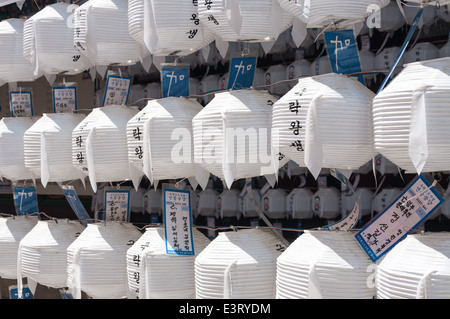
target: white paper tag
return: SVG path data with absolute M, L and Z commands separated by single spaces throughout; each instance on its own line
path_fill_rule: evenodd
M 421 174 L 402 192 L 402 194 L 394 201 L 381 213 L 369 223 L 359 232 L 355 236 L 356 240 L 371 259 L 373 261 L 377 260 L 406 236 L 412 230 L 423 222 L 438 206 L 442 204 L 443 199 Z
M 105 207 L 104 220 L 109 221 L 118 221 L 129 222 L 129 211 L 130 193 L 130 189 L 121 189 L 105 188 Z
M 163 187 L 164 211 L 164 221 L 166 245 L 166 254 L 175 255 L 194 255 L 194 249 L 192 236 L 191 205 L 191 194 L 190 190 L 174 188 Z

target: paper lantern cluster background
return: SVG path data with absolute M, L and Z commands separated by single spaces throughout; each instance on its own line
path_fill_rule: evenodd
M 416 34 L 394 73 L 394 78 L 381 93 L 375 94 L 382 76 L 394 63 L 404 36 L 418 9 L 417 5 L 403 5 L 401 11 L 396 1 L 369 1 L 333 3 L 329 1 L 246 1 L 180 2 L 175 13 L 163 0 L 88 0 L 74 6 L 61 2 L 47 5 L 28 18 L 6 19 L 0 22 L 0 45 L 9 49 L 0 51 L 0 83 L 11 89 L 44 76 L 50 85 L 63 76 L 82 74 L 92 78 L 96 90 L 91 109 L 72 114 L 38 114 L 29 118 L 3 117 L 0 122 L 0 148 L 0 174 L 10 181 L 34 180 L 50 193 L 53 186 L 79 179 L 94 191 L 92 196 L 93 214 L 102 209 L 105 185 L 124 184 L 133 187 L 131 209 L 134 218 L 148 222 L 148 214 L 161 219 L 162 206 L 160 182 L 166 180 L 187 182 L 194 188 L 197 199 L 193 212 L 194 222 L 264 224 L 253 201 L 272 222 L 299 228 L 322 225 L 342 218 L 351 211 L 355 197 L 329 176 L 329 169 L 337 168 L 349 176 L 366 175 L 356 191 L 364 221 L 385 209 L 404 185 L 404 174 L 447 172 L 446 115 L 450 53 L 447 40 L 429 42 L 431 32 L 448 33 L 446 11 L 433 6 L 426 6 Z M 160 228 L 140 233 L 123 225 L 93 224 L 85 229 L 76 223 L 38 222 L 35 231 L 45 235 L 72 226 L 85 233 L 71 245 L 69 282 L 59 261 L 38 270 L 27 264 L 55 243 L 44 235 L 38 241 L 31 230 L 32 220 L 20 251 L 21 274 L 46 286 L 58 288 L 67 285 L 78 288 L 94 298 L 156 298 L 179 293 L 180 298 L 232 298 L 248 295 L 248 287 L 261 298 L 348 297 L 349 290 L 357 297 L 397 297 L 396 282 L 382 283 L 383 290 L 361 289 L 369 260 L 352 241 L 344 250 L 338 244 L 350 234 L 311 232 L 304 233 L 285 253 L 271 248 L 280 238 L 255 230 L 220 233 L 208 231 L 193 237 L 199 249 L 195 258 L 172 261 L 163 251 L 164 238 Z M 340 28 L 354 28 L 359 41 L 359 54 L 365 85 L 351 77 L 333 72 L 322 35 L 337 20 Z M 415 269 L 409 280 L 416 285 L 407 298 L 446 296 L 448 275 L 447 256 L 431 269 Z M 190 97 L 162 98 L 159 74 L 162 62 L 190 64 Z M 259 58 L 252 89 L 227 91 L 230 57 L 242 55 L 248 49 Z M 105 89 L 102 85 L 108 70 L 115 69 L 134 76 L 129 105 L 101 106 Z M 381 265 L 380 282 L 387 276 L 405 278 L 395 263 L 411 264 L 412 255 L 403 256 L 394 251 Z M 226 129 L 255 129 L 260 133 L 257 145 L 228 145 Z M 94 261 L 100 254 L 104 257 L 115 276 L 114 290 L 104 285 Z M 189 280 L 186 287 L 177 286 L 177 277 L 170 286 L 157 275 L 178 267 Z M 227 164 L 226 159 L 242 151 L 249 158 L 258 152 L 257 162 Z M 335 270 L 345 291 L 327 285 L 321 278 Z M 381 24 L 373 28 L 367 20 L 370 5 L 378 7 Z M 142 253 L 144 267 L 135 268 L 139 245 L 147 241 L 155 245 Z M 172 163 L 174 146 L 187 152 L 186 163 Z M 373 189 L 373 168 L 387 180 L 381 189 Z M 427 243 L 427 237 L 411 236 L 404 242 L 432 254 L 414 240 Z M 450 217 L 446 204 L 429 219 Z M 253 177 L 253 192 L 243 194 L 245 178 Z M 10 227 L 22 237 L 26 234 L 5 218 L 2 230 Z M 447 240 L 440 236 L 430 243 L 445 255 L 445 247 L 436 243 Z M 67 247 L 68 229 L 65 240 L 54 237 L 59 247 Z M 312 261 L 299 257 L 296 249 L 312 256 Z M 131 239 L 137 245 L 127 251 L 124 243 Z M 181 132 L 191 138 L 180 143 Z M 174 129 L 180 129 L 180 135 L 172 136 Z M 210 154 L 205 146 L 215 148 Z M 213 259 L 221 264 L 208 264 Z

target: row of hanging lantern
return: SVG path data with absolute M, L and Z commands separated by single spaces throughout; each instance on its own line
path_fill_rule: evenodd
M 264 175 L 271 185 L 275 185 L 278 169 L 291 160 L 301 167 L 306 167 L 316 179 L 323 168 L 332 168 L 349 172 L 358 170 L 379 153 L 406 172 L 432 172 L 449 170 L 445 143 L 448 129 L 445 102 L 449 94 L 448 81 L 450 65 L 450 57 L 407 64 L 385 89 L 376 95 L 354 78 L 334 73 L 301 78 L 294 87 L 279 99 L 264 90 L 248 89 L 216 93 L 210 103 L 203 107 L 196 100 L 185 97 L 171 97 L 152 100 L 140 111 L 136 108 L 123 105 L 112 105 L 95 108 L 86 116 L 72 113 L 48 114 L 26 118 L 4 118 L 0 121 L 1 165 L 0 170 L 3 177 L 15 181 L 23 179 L 41 179 L 44 185 L 49 182 L 62 182 L 88 177 L 94 190 L 97 183 L 132 180 L 136 188 L 144 174 L 155 186 L 159 180 L 188 178 L 194 188 L 199 184 L 205 190 L 210 174 L 220 177 L 228 189 L 238 179 Z
M 112 299 L 124 298 L 159 299 L 169 298 L 198 299 L 250 298 L 257 299 L 291 299 L 400 298 L 448 298 L 450 293 L 448 233 L 433 233 L 409 234 L 374 264 L 358 245 L 353 231 L 306 230 L 292 244 L 286 244 L 269 229 L 257 228 L 222 231 L 211 241 L 197 229 L 193 228 L 194 255 L 171 255 L 166 253 L 164 227 L 149 227 L 143 233 L 131 224 L 115 222 L 96 222 L 83 226 L 80 222 L 59 219 L 51 220 L 40 220 L 35 216 L 0 217 L 0 250 L 10 258 L 3 258 L 0 267 L 2 278 L 17 279 L 20 292 L 23 287 L 23 278 L 27 279 L 29 286 L 33 282 L 52 288 L 68 288 L 75 298 L 82 298 L 82 292 L 91 298 Z
M 373 12 L 369 9 L 379 10 L 384 28 L 391 31 L 401 26 L 393 26 L 390 20 L 405 23 L 411 15 L 411 6 L 403 6 L 404 18 L 397 4 L 388 0 L 351 2 L 338 4 L 322 0 L 306 1 L 266 0 L 258 3 L 257 7 L 247 1 L 236 1 L 230 4 L 225 1 L 178 3 L 176 12 L 162 0 L 89 0 L 80 6 L 61 2 L 49 5 L 27 19 L 5 19 L 0 25 L 0 42 L 5 49 L 0 55 L 0 79 L 5 82 L 31 81 L 43 75 L 52 80 L 56 74 L 77 74 L 89 69 L 95 70 L 103 77 L 109 65 L 129 66 L 140 62 L 146 71 L 150 68 L 152 57 L 163 56 L 175 56 L 186 57 L 197 51 L 205 49 L 205 56 L 211 51 L 217 50 L 223 58 L 236 43 L 259 44 L 267 54 L 279 42 L 294 42 L 293 47 L 299 47 L 303 42 L 312 28 L 326 28 L 338 21 L 339 27 L 361 24 Z M 446 18 L 436 6 L 428 5 L 423 20 L 428 26 L 439 13 L 442 20 Z M 390 12 L 396 12 L 395 18 L 384 16 Z M 292 34 L 287 39 L 282 38 L 287 30 Z M 215 49 L 210 49 L 215 42 Z

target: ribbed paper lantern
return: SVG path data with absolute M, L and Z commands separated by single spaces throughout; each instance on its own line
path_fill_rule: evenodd
M 192 235 L 194 255 L 172 255 L 166 253 L 166 244 L 164 228 L 158 227 L 156 228 L 147 228 L 145 232 L 126 253 L 128 281 L 128 287 L 130 291 L 141 299 L 195 299 L 195 287 L 194 264 L 195 259 L 211 241 L 197 229 L 192 229 Z
M 372 120 L 371 109 L 374 93 L 355 79 L 335 73 L 328 74 L 300 79 L 297 85 L 287 93 L 274 104 L 272 118 L 272 155 L 281 153 L 301 166 L 308 168 L 316 179 L 322 168 L 357 169 L 372 158 Z M 358 152 L 353 151 L 358 148 Z M 351 158 L 347 154 L 352 154 Z
M 375 288 L 368 285 L 368 267 L 373 263 L 358 245 L 354 237 L 354 233 L 350 231 L 323 231 L 305 230 L 303 234 L 288 247 L 277 260 L 276 295 L 277 299 L 373 299 L 376 294 Z
M 257 207 L 262 210 L 261 205 L 262 207 L 261 198 L 259 192 L 260 191 L 256 189 L 252 189 L 253 197 L 255 203 L 256 203 L 257 206 L 256 208 L 247 190 L 243 197 L 239 197 L 238 200 L 239 209 L 244 218 L 253 218 L 257 217 L 260 218 Z
M 400 47 L 391 47 L 383 49 L 379 54 L 375 55 L 374 66 L 375 70 L 381 71 L 382 70 L 390 70 L 394 63 L 397 57 L 400 52 Z M 402 65 L 403 65 L 405 57 L 402 55 L 396 67 L 396 71 L 393 73 L 396 74 L 400 70 Z
M 143 52 L 142 52 L 144 56 L 150 55 L 148 48 L 144 45 L 144 31 L 145 27 L 144 10 L 144 0 L 128 0 L 128 30 L 131 37 L 141 44 Z
M 146 212 L 150 214 L 156 214 L 161 215 L 162 211 L 163 201 L 161 190 L 157 189 L 150 189 L 144 194 L 143 201 L 144 212 Z
M 422 43 L 418 43 L 413 47 L 405 53 L 405 63 L 409 63 L 413 62 L 429 60 L 439 58 L 439 50 L 436 46 L 429 42 L 426 42 Z
M 446 44 L 439 49 L 439 57 L 442 58 L 446 57 L 450 57 L 450 41 L 447 41 Z
M 32 64 L 23 56 L 23 29 L 25 20 L 12 18 L 13 19 L 7 19 L 0 22 L 0 46 L 2 49 L 0 52 L 0 80 L 7 82 L 32 81 L 36 79 L 33 70 Z
M 280 255 L 285 246 L 273 232 L 258 228 L 226 232 L 219 232 L 218 236 L 195 258 L 195 283 L 197 299 L 275 299 L 276 260 Z
M 284 190 L 278 189 L 270 189 L 261 197 L 262 206 L 262 210 L 266 216 L 270 219 L 284 219 L 287 217 L 286 200 L 287 194 Z
M 74 166 L 88 176 L 93 190 L 97 190 L 96 182 L 108 182 L 130 180 L 130 176 L 127 143 L 126 127 L 127 123 L 139 110 L 126 106 L 112 105 L 93 109 L 75 128 L 72 133 L 72 162 Z
M 93 224 L 89 224 L 76 240 L 67 248 L 66 258 L 67 264 L 67 285 L 73 292 L 75 299 L 79 299 L 82 291 L 92 298 L 99 299 L 116 299 L 126 297 L 128 293 L 128 287 L 126 267 L 126 251 L 143 235 L 133 224 L 113 222 L 100 222 Z
M 293 80 L 294 79 L 301 77 L 310 76 L 311 74 L 311 62 L 305 59 L 300 59 L 295 61 L 288 65 L 286 69 L 286 75 L 285 79 L 287 80 L 291 80 L 293 81 L 287 82 L 290 88 L 294 87 L 298 80 Z
M 33 178 L 31 171 L 25 167 L 24 146 L 24 133 L 41 117 L 37 116 L 31 117 L 3 117 L 0 121 L 0 172 L 2 177 L 13 181 L 31 179 Z
M 201 216 L 212 216 L 216 217 L 218 216 L 217 205 L 217 200 L 218 194 L 215 190 L 211 189 L 206 189 L 201 191 L 198 195 L 198 199 L 197 214 Z
M 45 220 L 39 221 L 36 225 L 20 242 L 18 252 L 18 279 L 22 276 L 28 278 L 45 286 L 53 288 L 61 288 L 66 287 L 67 275 L 67 266 L 66 249 L 86 227 L 77 221 L 61 220 Z M 22 280 L 18 280 L 19 288 Z
M 330 61 L 328 54 L 327 56 L 323 56 L 318 58 L 311 63 L 311 75 L 318 75 L 325 74 L 333 72 L 332 69 Z
M 372 0 L 367 0 L 355 2 L 350 0 L 335 2 L 327 0 L 299 1 L 278 0 L 283 8 L 297 14 L 295 16 L 307 23 L 308 28 L 316 28 L 325 27 L 339 20 L 347 20 L 351 23 L 362 21 L 372 13 L 368 8 L 371 5 L 378 9 L 385 7 L 389 4 L 389 0 L 380 0 L 376 1 Z
M 286 207 L 289 214 L 293 219 L 309 219 L 313 217 L 312 203 L 312 199 L 313 193 L 309 189 L 301 188 L 296 188 L 289 193 L 286 198 Z
M 426 5 L 423 7 L 423 11 L 419 23 L 419 27 L 425 26 L 429 26 L 435 23 L 437 19 L 437 14 L 438 10 L 435 5 Z M 408 24 L 412 25 L 415 17 L 421 6 L 408 5 L 404 5 L 403 8 L 406 19 Z M 424 4 L 420 0 L 420 5 Z M 410 2 L 409 0 L 405 2 Z
M 257 176 L 266 175 L 264 168 L 271 164 L 264 162 L 263 155 L 267 157 L 270 152 L 270 115 L 272 110 L 271 106 L 276 99 L 265 91 L 261 90 L 238 90 L 216 94 L 213 100 L 209 104 L 192 119 L 194 139 L 194 160 L 209 172 L 224 180 L 229 189 L 235 179 Z M 249 135 L 249 141 L 242 143 L 245 139 L 245 135 Z
M 407 172 L 423 172 L 446 171 L 450 169 L 448 159 L 448 140 L 450 136 L 448 109 L 446 102 L 450 95 L 449 77 L 450 73 L 450 57 L 432 60 L 410 63 L 395 77 L 383 91 L 377 94 L 373 101 L 374 141 L 376 151 Z
M 450 263 L 450 252 L 449 250 L 450 238 L 448 233 L 426 233 L 422 234 L 411 234 L 394 246 L 379 263 L 376 273 L 377 299 L 448 299 L 450 296 L 450 279 L 449 275 Z
M 34 174 L 36 178 L 40 178 L 44 188 L 50 182 L 61 182 L 79 179 L 84 179 L 84 175 L 73 166 L 72 159 L 72 147 L 71 145 L 73 129 L 85 118 L 85 114 L 59 113 L 44 113 L 41 118 L 34 123 L 24 134 L 24 150 L 25 166 Z
M 450 9 L 449 11 L 450 6 L 447 4 L 440 4 L 440 7 L 438 11 L 437 9 L 437 17 L 447 22 L 450 22 Z
M 128 28 L 128 0 L 89 0 L 75 10 L 74 15 L 73 45 L 77 48 L 80 54 L 97 66 L 107 66 L 111 64 L 120 65 L 132 65 L 139 61 L 144 55 L 144 51 L 142 47 L 130 34 Z
M 219 84 L 220 76 L 216 74 L 210 74 L 201 79 L 199 85 L 199 94 L 201 95 L 205 94 L 201 99 L 201 100 L 204 104 L 208 104 L 214 97 L 214 91 L 220 90 L 219 89 Z
M 340 194 L 335 188 L 329 187 L 319 188 L 319 190 L 313 194 L 312 201 L 312 209 L 315 215 L 319 217 L 319 218 L 330 219 L 336 218 L 340 212 L 339 201 Z
M 145 174 L 155 185 L 159 180 L 168 179 L 175 179 L 188 177 L 195 178 L 197 166 L 194 162 L 194 156 L 192 152 L 192 118 L 202 110 L 202 106 L 195 100 L 182 97 L 170 97 L 161 99 L 149 101 L 144 108 L 127 122 L 127 136 L 128 156 L 133 183 L 137 188 L 140 178 Z
M 267 89 L 269 93 L 279 97 L 285 94 L 290 89 L 289 82 L 285 80 L 287 80 L 286 74 L 287 70 L 286 66 L 281 64 L 276 64 L 278 65 L 273 65 L 269 67 L 265 73 L 265 85 L 267 85 Z
M 373 200 L 373 209 L 375 214 L 379 213 L 383 211 L 388 208 L 389 205 L 396 199 L 397 199 L 399 195 L 400 197 L 401 191 L 400 189 L 391 188 L 387 188 L 380 191 L 380 192 L 376 194 Z
M 370 189 L 366 188 L 358 188 L 355 192 L 355 195 L 345 195 L 345 200 L 343 200 L 342 205 L 344 209 L 345 213 L 350 213 L 353 209 L 355 202 L 355 196 L 358 202 L 361 216 L 364 216 L 372 214 L 374 193 Z
M 379 12 L 379 17 L 377 11 L 375 14 L 375 18 L 373 22 L 373 27 L 377 29 L 378 31 L 383 32 L 393 32 L 399 29 L 406 24 L 405 19 L 396 1 L 389 1 L 387 5 L 382 8 Z M 376 10 L 376 7 L 371 8 Z
M 284 11 L 276 1 L 266 0 L 255 2 L 256 1 L 241 0 L 231 3 L 221 0 L 210 3 L 202 1 L 198 2 L 198 11 L 201 22 L 223 41 L 252 41 L 256 42 L 269 41 L 275 41 L 279 35 L 289 27 L 292 23 L 293 15 L 289 12 Z
M 197 9 L 197 2 L 185 1 L 178 2 L 175 9 L 167 5 L 167 1 L 161 0 L 143 0 L 144 26 L 143 36 L 145 45 L 151 54 L 159 56 L 179 55 L 181 56 L 188 55 L 209 45 L 214 39 L 212 32 L 206 28 L 200 21 Z
M 38 221 L 38 217 L 30 215 L 20 215 L 22 216 L 0 217 L 0 252 L 2 256 L 0 260 L 0 277 L 6 279 L 17 279 L 17 262 L 19 243 L 36 225 Z
M 88 59 L 80 54 L 73 44 L 74 33 L 73 26 L 71 26 L 71 16 L 73 8 L 77 5 L 60 2 L 47 6 L 26 20 L 24 25 L 23 48 L 25 58 L 33 64 L 34 70 L 34 75 L 37 76 L 40 70 L 47 74 L 57 74 L 61 73 L 68 74 L 78 74 L 88 69 L 92 64 Z
M 239 218 L 240 214 L 239 213 L 239 208 L 238 199 L 239 191 L 232 189 L 234 190 L 225 190 L 220 193 L 217 199 L 217 207 L 218 213 L 221 218 L 231 217 L 235 217 Z

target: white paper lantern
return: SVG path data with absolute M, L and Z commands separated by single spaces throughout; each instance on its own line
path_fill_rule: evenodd
M 380 262 L 377 268 L 376 274 L 377 298 L 382 299 L 446 299 L 450 297 L 450 257 L 449 244 L 450 238 L 448 233 L 426 233 L 424 234 L 411 234 L 394 246 L 384 257 Z
M 24 134 L 24 149 L 25 167 L 31 171 L 36 178 L 40 178 L 44 187 L 46 187 L 48 182 L 61 182 L 79 179 L 84 180 L 84 175 L 73 166 L 72 159 L 72 130 L 85 118 L 85 114 L 61 113 L 44 113 L 41 118 L 34 123 Z
M 444 21 L 449 22 L 450 20 L 450 16 L 449 5 L 447 4 L 440 4 L 440 8 L 438 9 L 436 13 L 438 18 L 442 19 Z
M 450 57 L 450 41 L 447 41 L 446 44 L 439 49 L 439 57 L 442 58 L 446 57 Z
M 406 24 L 405 19 L 396 1 L 390 1 L 387 5 L 383 7 L 377 13 L 376 7 L 372 7 L 376 10 L 374 20 L 370 25 L 372 28 L 376 28 L 377 31 L 382 32 L 392 32 L 396 31 Z
M 279 64 L 275 65 L 271 65 L 265 73 L 265 83 L 267 87 L 268 92 L 276 96 L 281 96 L 285 94 L 290 88 L 289 83 L 287 80 L 286 73 L 287 69 L 286 66 Z
M 212 32 L 204 27 L 198 16 L 197 7 L 197 2 L 182 1 L 177 3 L 176 10 L 168 5 L 166 1 L 160 0 L 143 0 L 144 26 L 143 35 L 144 41 L 143 45 L 145 45 L 151 54 L 155 56 L 166 56 L 175 55 L 184 56 L 195 52 L 209 45 L 214 39 Z
M 142 98 L 146 101 L 149 101 L 145 99 L 157 99 L 162 97 L 161 84 L 160 82 L 152 82 L 146 85 L 144 89 Z
M 239 218 L 240 214 L 239 213 L 239 205 L 238 198 L 239 192 L 233 189 L 229 190 L 225 189 L 218 195 L 217 200 L 217 211 L 221 218 L 231 217 L 235 217 Z
M 275 299 L 276 260 L 285 248 L 285 244 L 272 232 L 264 229 L 245 229 L 236 231 L 224 232 L 219 232 L 218 236 L 195 258 L 195 283 L 197 299 Z
M 73 40 L 74 36 L 73 26 L 71 24 L 72 9 L 78 5 L 60 2 L 47 6 L 26 20 L 24 25 L 23 44 L 23 53 L 26 59 L 31 62 L 34 68 L 34 75 L 37 76 L 41 70 L 46 74 L 50 75 L 62 73 L 65 74 L 78 74 L 90 68 L 92 64 L 86 57 L 82 56 L 74 46 Z
M 211 3 L 199 1 L 198 6 L 198 11 L 199 17 L 203 25 L 210 30 L 223 41 L 251 41 L 256 42 L 271 41 L 275 41 L 279 35 L 289 27 L 292 23 L 293 15 L 289 12 L 284 11 L 276 1 L 268 0 L 255 2 L 246 0 L 246 1 L 239 0 L 231 3 L 223 0 L 219 0 Z
M 408 172 L 424 172 L 445 171 L 449 170 L 447 139 L 449 135 L 448 114 L 446 101 L 450 95 L 449 77 L 450 73 L 450 57 L 432 60 L 410 63 L 373 99 L 374 138 L 375 150 L 384 156 L 396 165 Z
M 290 88 L 294 87 L 298 80 L 294 80 L 301 77 L 311 76 L 311 62 L 305 59 L 298 59 L 300 60 L 296 60 L 287 66 L 286 71 L 286 75 L 285 79 L 289 80 L 293 80 L 288 82 L 287 82 Z
M 126 267 L 126 252 L 142 235 L 140 231 L 133 225 L 128 223 L 108 222 L 98 222 L 100 223 L 88 224 L 86 228 L 68 248 L 65 256 L 67 264 L 67 285 L 73 293 L 75 299 L 81 299 L 81 290 L 89 296 L 96 299 L 116 299 L 126 297 L 128 293 L 128 287 Z
M 192 118 L 202 110 L 202 106 L 194 100 L 182 97 L 169 97 L 161 99 L 149 101 L 144 108 L 127 122 L 127 135 L 128 157 L 130 164 L 130 172 L 135 187 L 139 186 L 139 181 L 145 174 L 151 182 L 156 184 L 161 179 L 194 178 L 199 167 L 194 163 L 194 156 L 192 152 Z
M 313 212 L 317 217 L 327 219 L 332 219 L 337 217 L 340 213 L 339 200 L 340 195 L 338 191 L 334 188 L 330 187 L 319 188 L 319 190 L 313 194 L 312 201 L 312 208 Z
M 162 211 L 163 201 L 162 193 L 161 190 L 157 189 L 149 189 L 144 195 L 143 199 L 143 203 L 144 211 L 147 213 L 152 214 L 156 214 L 161 215 Z
M 332 69 L 330 60 L 328 55 L 324 56 L 322 56 L 318 58 L 311 63 L 311 75 L 320 75 L 329 73 L 333 72 Z
M 388 208 L 391 203 L 400 196 L 401 192 L 401 190 L 394 188 L 387 188 L 380 191 L 380 192 L 376 194 L 373 200 L 373 209 L 375 213 L 379 213 L 383 211 Z
M 142 47 L 130 34 L 128 28 L 128 0 L 89 0 L 75 10 L 74 15 L 73 45 L 77 48 L 80 54 L 97 66 L 107 66 L 111 64 L 118 65 L 132 65 L 141 60 L 145 55 Z
M 368 285 L 368 268 L 373 263 L 359 246 L 354 238 L 354 233 L 350 231 L 323 231 L 305 230 L 303 234 L 288 247 L 277 260 L 276 295 L 277 299 L 374 299 L 376 292 L 374 285 Z
M 345 213 L 349 213 L 353 210 L 355 202 L 355 195 L 359 205 L 360 213 L 360 217 L 372 214 L 372 210 L 373 206 L 372 204 L 374 196 L 373 192 L 367 188 L 358 188 L 355 192 L 355 194 L 346 194 L 342 203 Z
M 201 216 L 209 216 L 218 217 L 217 204 L 217 200 L 218 194 L 215 190 L 211 189 L 206 189 L 199 192 L 198 197 L 198 202 L 197 211 L 196 213 Z
M 36 225 L 20 242 L 18 252 L 18 261 L 17 265 L 18 271 L 18 278 L 25 277 L 46 286 L 53 288 L 61 288 L 66 287 L 67 273 L 67 265 L 66 250 L 69 246 L 85 228 L 79 221 L 71 221 L 70 220 L 40 220 Z M 21 289 L 21 280 L 18 280 L 19 292 Z
M 435 23 L 435 22 L 437 18 L 437 12 L 441 10 L 439 10 L 433 5 L 427 5 L 423 7 L 423 11 L 419 21 L 419 27 L 425 26 L 429 26 Z M 415 17 L 420 9 L 420 6 L 408 5 L 404 5 L 403 8 L 407 22 L 410 26 L 413 22 Z M 406 2 L 410 2 L 412 1 L 408 1 Z
M 261 200 L 262 206 L 262 210 L 266 216 L 270 219 L 284 219 L 287 217 L 286 200 L 287 194 L 284 190 L 278 189 L 270 189 L 262 196 Z
M 128 287 L 131 293 L 139 297 L 139 299 L 195 299 L 195 286 L 194 263 L 195 259 L 210 242 L 208 238 L 196 229 L 192 229 L 192 235 L 194 255 L 172 255 L 166 253 L 166 244 L 164 228 L 158 227 L 156 228 L 147 228 L 143 234 L 126 253 L 128 281 Z
M 372 100 L 375 94 L 355 79 L 347 76 L 334 73 L 300 79 L 297 85 L 287 93 L 274 104 L 272 118 L 272 155 L 279 158 L 279 152 L 285 156 L 279 163 L 281 167 L 288 158 L 292 160 L 302 167 L 306 166 L 316 179 L 322 168 L 332 168 L 350 170 L 356 170 L 372 158 L 372 134 L 372 116 L 371 112 Z M 278 159 L 274 158 L 275 164 Z M 352 154 L 351 158 L 347 154 Z
M 308 219 L 313 218 L 312 201 L 313 193 L 309 189 L 301 188 L 294 188 L 286 197 L 286 207 L 289 214 L 293 219 Z
M 21 180 L 32 179 L 33 175 L 29 169 L 25 167 L 24 146 L 24 133 L 41 117 L 37 116 L 31 117 L 3 117 L 0 121 L 0 176 L 13 181 Z
M 32 64 L 23 56 L 23 39 L 24 19 L 19 19 L 14 18 L 10 19 L 7 19 L 0 22 L 0 46 L 2 49 L 0 52 L 0 79 L 5 82 L 33 81 L 37 78 L 34 74 Z
M 372 10 L 368 10 L 369 5 L 379 10 L 389 4 L 389 0 L 380 0 L 376 1 L 370 0 L 359 1 L 357 2 L 348 0 L 346 1 L 335 2 L 326 0 L 300 1 L 278 0 L 283 8 L 295 13 L 295 16 L 303 21 L 307 22 L 307 28 L 317 28 L 326 27 L 335 22 L 341 20 L 346 20 L 348 24 L 363 21 L 371 14 Z
M 194 161 L 200 165 L 209 172 L 224 180 L 229 189 L 235 179 L 266 175 L 265 167 L 270 167 L 264 156 L 270 153 L 270 122 L 271 106 L 276 99 L 265 91 L 259 90 L 239 90 L 217 93 L 212 101 L 207 104 L 205 108 L 192 119 L 194 139 Z M 246 135 L 249 135 L 249 142 L 242 143 Z M 237 142 L 234 141 L 237 136 Z
M 144 32 L 145 28 L 144 7 L 144 0 L 128 0 L 128 30 L 131 37 L 141 44 L 143 56 L 147 56 L 150 55 L 150 51 L 148 49 L 144 44 Z
M 238 200 L 239 209 L 244 218 L 250 219 L 257 218 L 261 218 L 258 211 L 262 211 L 262 208 L 261 197 L 259 193 L 259 190 L 255 189 L 252 189 L 254 203 L 252 200 L 248 191 L 245 193 L 243 197 L 239 197 Z M 256 203 L 256 208 L 255 206 Z
M 201 79 L 199 85 L 199 95 L 205 95 L 200 99 L 202 100 L 204 104 L 208 104 L 214 97 L 215 95 L 214 91 L 220 90 L 219 89 L 219 84 L 220 76 L 216 74 L 210 74 Z
M 383 49 L 379 54 L 375 55 L 374 66 L 375 70 L 381 71 L 384 70 L 390 70 L 396 60 L 401 49 L 400 47 L 390 47 Z M 394 72 L 394 75 L 398 73 L 404 63 L 405 57 L 406 56 L 402 55 L 398 63 Z
M 0 217 L 0 252 L 2 256 L 0 260 L 0 277 L 6 279 L 17 279 L 17 261 L 19 244 L 23 237 L 25 237 L 36 225 L 39 217 L 31 215 L 20 215 L 22 216 Z
M 423 42 L 425 43 L 418 43 L 413 47 L 405 53 L 405 63 L 409 63 L 413 62 L 429 60 L 439 58 L 439 50 L 436 46 L 431 43 L 427 42 Z
M 126 124 L 132 117 L 138 113 L 138 109 L 122 105 L 110 105 L 93 109 L 75 128 L 72 133 L 72 162 L 75 167 L 89 177 L 94 193 L 97 189 L 97 182 L 109 182 L 130 180 L 130 175 L 127 145 Z

